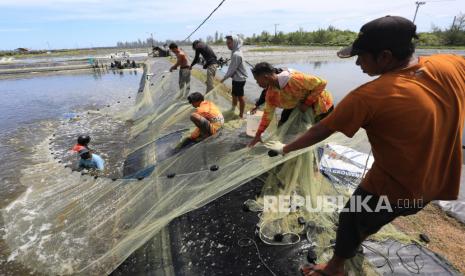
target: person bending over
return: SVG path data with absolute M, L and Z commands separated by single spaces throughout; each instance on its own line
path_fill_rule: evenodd
M 195 40 L 192 45 L 192 46 L 195 51 L 195 55 L 194 59 L 191 64 L 190 69 L 199 61 L 199 55 L 202 55 L 205 61 L 204 67 L 207 71 L 206 88 L 206 93 L 213 89 L 213 83 L 216 73 L 218 67 L 218 63 L 217 58 L 211 47 L 202 42 L 198 40 Z
M 275 68 L 266 62 L 262 62 L 255 65 L 252 71 L 254 77 L 260 87 L 266 89 L 264 114 L 261 119 L 256 135 L 249 145 L 252 146 L 261 141 L 261 135 L 266 129 L 270 123 L 276 108 L 284 108 L 283 112 L 281 116 L 280 124 L 283 124 L 287 120 L 293 109 L 298 108 L 301 112 L 305 112 L 311 107 L 316 123 L 333 110 L 333 98 L 330 92 L 325 89 L 326 85 L 326 81 L 318 77 L 292 70 Z

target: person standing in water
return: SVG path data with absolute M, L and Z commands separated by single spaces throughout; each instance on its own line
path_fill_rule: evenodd
M 81 158 L 79 162 L 79 168 L 82 169 L 95 169 L 101 171 L 103 171 L 105 162 L 104 161 L 99 155 L 93 153 L 89 150 L 86 148 L 79 150 L 79 154 Z
M 76 144 L 72 147 L 71 151 L 74 152 L 78 153 L 79 151 L 83 149 L 88 148 L 88 144 L 89 144 L 91 140 L 90 136 L 86 135 L 80 135 L 77 139 L 77 144 Z

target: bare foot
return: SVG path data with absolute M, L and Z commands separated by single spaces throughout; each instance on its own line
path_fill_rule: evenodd
M 308 276 L 344 276 L 344 271 L 341 271 L 333 269 L 327 264 L 319 264 L 315 265 L 302 265 L 300 269 L 303 275 Z

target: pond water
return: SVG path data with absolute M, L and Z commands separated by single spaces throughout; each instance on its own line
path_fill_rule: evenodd
M 103 105 L 127 98 L 127 95 L 137 90 L 142 74 L 141 70 L 124 71 L 102 74 L 81 74 L 63 75 L 45 76 L 17 79 L 12 79 L 0 80 L 0 114 L 2 114 L 2 119 L 0 122 L 0 135 L 6 131 L 14 130 L 19 125 L 37 120 L 69 117 L 71 112 L 77 108 L 91 105 L 96 106 Z
M 91 148 L 95 150 L 106 160 L 107 166 L 105 174 L 109 176 L 120 176 L 124 159 L 121 159 L 121 153 L 127 141 L 124 131 L 125 124 L 116 120 L 102 110 L 110 110 L 117 111 L 133 106 L 135 96 L 139 88 L 143 70 L 137 70 L 111 71 L 100 74 L 84 73 L 60 75 L 46 75 L 0 80 L 0 149 L 0 155 L 4 161 L 0 163 L 0 208 L 4 208 L 28 188 L 20 185 L 21 170 L 28 167 L 32 147 L 44 141 L 50 130 L 54 131 L 54 141 L 50 143 L 50 148 L 57 159 L 65 165 L 76 165 L 77 157 L 68 150 L 74 144 L 78 135 L 87 134 L 92 137 Z M 26 275 L 31 273 L 20 264 L 7 261 L 10 253 L 4 242 L 0 238 L 0 275 Z M 0 236 L 3 236 L 3 221 L 0 217 Z

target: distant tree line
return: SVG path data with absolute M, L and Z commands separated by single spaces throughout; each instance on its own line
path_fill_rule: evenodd
M 172 42 L 173 42 L 179 45 L 189 45 L 193 43 L 189 40 L 186 41 L 182 40 L 168 40 L 164 41 L 152 40 L 152 38 L 148 38 L 145 40 L 138 39 L 137 41 L 121 42 L 117 42 L 116 48 L 149 48 L 153 46 L 159 46 L 168 45 Z
M 315 31 L 304 31 L 301 27 L 298 31 L 287 33 L 279 32 L 275 35 L 265 31 L 258 35 L 254 34 L 250 37 L 245 38 L 244 43 L 251 45 L 303 45 L 326 46 L 339 46 L 348 45 L 356 39 L 358 33 L 348 30 L 340 30 L 330 25 L 327 29 L 319 29 Z M 465 46 L 465 14 L 456 15 L 454 22 L 449 28 L 442 29 L 433 26 L 432 31 L 419 34 L 418 46 Z
M 357 33 L 347 30 L 339 30 L 332 26 L 330 26 L 326 29 L 321 29 L 309 32 L 305 31 L 301 28 L 295 32 L 285 33 L 281 31 L 273 35 L 266 31 L 263 31 L 260 35 L 254 34 L 250 37 L 245 38 L 244 43 L 246 44 L 253 45 L 314 45 L 333 46 L 346 45 L 352 42 L 357 37 Z
M 432 31 L 428 33 L 420 33 L 419 38 L 418 45 L 425 46 L 465 46 L 465 14 L 460 14 L 455 17 L 453 22 L 450 27 L 445 29 L 441 29 L 435 26 L 432 27 Z
M 138 39 L 137 41 L 124 42 L 118 41 L 116 47 L 119 48 L 137 48 L 150 47 L 153 45 L 157 46 L 159 42 L 151 38 L 148 38 L 145 40 Z
M 293 32 L 285 33 L 281 31 L 274 34 L 267 31 L 263 31 L 259 34 L 254 34 L 248 38 L 243 35 L 239 35 L 243 40 L 245 45 L 291 45 L 302 46 L 306 45 L 311 46 L 341 46 L 348 45 L 356 39 L 358 33 L 348 30 L 339 30 L 332 25 L 325 29 L 319 29 L 315 31 L 304 31 L 303 28 Z M 428 32 L 419 33 L 419 38 L 417 42 L 418 46 L 444 47 L 465 46 L 465 14 L 460 14 L 455 17 L 451 26 L 443 29 L 433 26 L 432 31 Z M 152 43 L 151 37 L 147 39 L 130 42 L 118 42 L 116 47 L 123 48 L 129 48 L 150 47 Z M 208 35 L 204 41 L 208 44 L 223 45 L 225 42 L 225 36 L 217 31 L 212 35 Z M 192 41 L 172 41 L 153 41 L 154 45 L 163 45 L 171 42 L 175 42 L 179 45 L 190 45 Z

